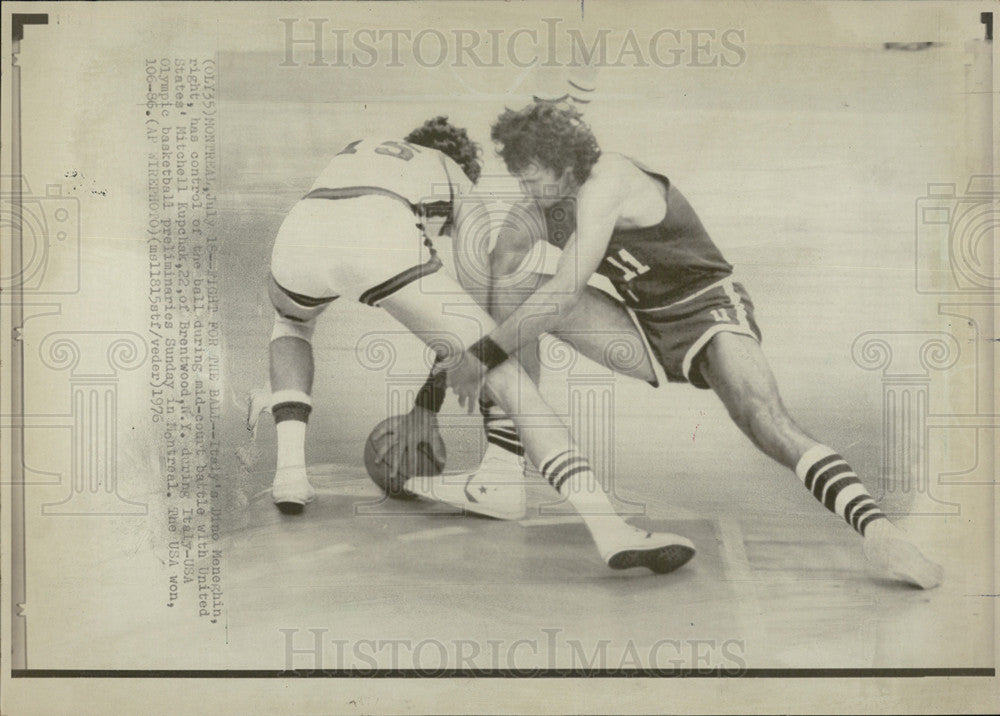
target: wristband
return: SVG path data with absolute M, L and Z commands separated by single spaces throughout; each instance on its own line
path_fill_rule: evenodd
M 488 336 L 485 336 L 467 349 L 469 353 L 486 366 L 487 370 L 492 370 L 506 361 L 510 357 L 495 341 Z
M 447 373 L 444 369 L 431 374 L 416 396 L 415 405 L 435 413 L 439 412 L 445 398 L 447 383 Z

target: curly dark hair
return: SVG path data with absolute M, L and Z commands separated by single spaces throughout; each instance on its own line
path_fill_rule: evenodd
M 583 121 L 581 113 L 574 108 L 561 106 L 548 102 L 537 102 L 518 111 L 507 109 L 494 123 L 491 130 L 491 138 L 497 145 L 498 152 L 511 172 L 521 171 L 530 163 L 535 162 L 560 174 L 567 168 L 571 168 L 576 181 L 580 184 L 586 181 L 601 152 L 589 126 Z
M 474 184 L 481 174 L 481 163 L 479 159 L 481 152 L 480 146 L 470 139 L 465 129 L 456 127 L 449 122 L 447 116 L 438 116 L 428 120 L 420 127 L 412 131 L 404 140 L 408 142 L 443 152 L 457 163 Z

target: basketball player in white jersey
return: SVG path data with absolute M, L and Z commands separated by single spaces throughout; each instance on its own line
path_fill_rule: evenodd
M 579 511 L 607 565 L 618 570 L 641 565 L 661 574 L 675 570 L 691 558 L 695 552 L 689 540 L 669 533 L 652 533 L 632 527 L 617 514 L 585 457 L 574 448 L 567 430 L 523 373 L 522 368 L 485 335 L 496 327 L 495 321 L 470 298 L 458 281 L 443 272 L 433 244 L 453 232 L 456 254 L 471 250 L 470 237 L 462 229 L 463 217 L 476 210 L 471 189 L 479 174 L 478 147 L 443 117 L 436 117 L 402 139 L 360 140 L 351 142 L 336 155 L 305 197 L 290 210 L 277 235 L 272 255 L 269 294 L 276 313 L 270 348 L 271 409 L 277 430 L 277 466 L 271 495 L 282 512 L 297 513 L 315 497 L 306 472 L 304 448 L 314 370 L 311 340 L 317 316 L 338 299 L 382 308 L 435 349 L 442 369 L 467 364 L 486 375 L 483 387 L 516 424 L 526 452 L 552 486 Z M 443 399 L 442 370 L 432 375 L 418 400 L 433 409 Z M 461 306 L 462 319 L 449 317 L 449 307 Z

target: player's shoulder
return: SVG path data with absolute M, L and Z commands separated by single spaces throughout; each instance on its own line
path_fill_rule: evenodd
M 428 151 L 433 152 L 441 161 L 444 168 L 446 177 L 456 196 L 467 197 L 475 192 L 475 186 L 465 173 L 464 169 L 453 159 L 443 152 L 436 150 L 429 149 Z
M 434 156 L 438 157 L 445 167 L 448 174 L 452 179 L 453 182 L 471 183 L 461 166 L 453 159 L 445 153 L 438 150 L 431 149 L 427 149 L 428 152 L 433 152 Z
M 618 153 L 602 153 L 592 168 L 587 183 L 599 183 L 606 187 L 611 184 L 629 183 L 642 173 L 633 160 L 626 156 Z
M 616 200 L 628 192 L 635 181 L 637 173 L 642 174 L 629 159 L 623 155 L 615 153 L 603 153 L 591 169 L 590 175 L 581 187 L 579 196 L 583 198 L 589 195 L 603 197 Z
M 630 156 L 618 153 L 603 153 L 594 167 L 593 171 L 608 177 L 621 178 L 631 178 L 657 172 L 638 160 Z
M 386 142 L 394 140 L 394 138 L 389 136 L 371 135 L 358 134 L 346 144 L 347 147 L 362 148 L 374 148 Z

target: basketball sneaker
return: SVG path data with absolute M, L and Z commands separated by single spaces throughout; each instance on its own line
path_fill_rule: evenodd
M 902 531 L 886 519 L 879 519 L 874 521 L 867 527 L 863 543 L 863 551 L 870 564 L 881 573 L 924 589 L 930 589 L 939 585 L 943 580 L 944 572 L 943 567 L 927 559 Z
M 409 478 L 404 485 L 404 489 L 426 498 L 458 507 L 468 512 L 505 520 L 519 520 L 526 516 L 525 463 L 524 459 L 490 442 L 487 447 L 481 464 L 475 472 L 457 475 L 419 476 Z
M 603 559 L 613 569 L 620 570 L 636 567 L 645 567 L 658 574 L 669 573 L 684 565 L 695 555 L 694 544 L 686 538 L 675 534 L 662 532 L 652 532 L 623 523 L 624 529 L 611 536 L 605 536 L 600 540 L 603 544 L 598 545 Z

